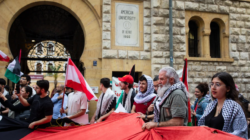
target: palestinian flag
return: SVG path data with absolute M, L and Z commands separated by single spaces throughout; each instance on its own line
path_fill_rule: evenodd
M 18 60 L 18 57 L 17 57 L 9 64 L 5 73 L 5 77 L 12 81 L 12 82 L 17 83 L 19 82 L 21 75 L 23 75 L 22 71 L 21 73 L 21 68 L 20 64 Z
M 188 92 L 188 79 L 187 81 L 188 75 L 188 69 L 187 68 L 188 64 L 187 59 L 185 59 L 184 68 L 183 67 L 182 77 L 182 81 L 185 85 Z M 191 109 L 190 100 L 188 97 L 188 126 L 192 126 L 191 115 Z

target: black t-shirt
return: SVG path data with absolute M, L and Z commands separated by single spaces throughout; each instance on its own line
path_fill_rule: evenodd
M 50 98 L 47 96 L 43 98 L 39 98 L 41 97 L 38 95 L 34 95 L 32 98 L 28 99 L 28 103 L 30 104 L 31 111 L 30 116 L 28 120 L 28 122 L 31 122 L 29 123 L 40 120 L 44 118 L 46 117 L 44 116 L 49 116 L 53 114 L 53 104 Z
M 113 100 L 112 100 L 111 104 L 107 110 L 106 113 L 108 113 L 113 109 L 115 109 L 116 105 L 116 98 L 115 96 Z M 101 111 L 100 113 L 101 109 L 100 108 L 98 116 L 98 120 L 101 116 Z M 101 98 L 101 102 L 100 106 L 102 106 L 102 104 L 104 93 L 103 96 Z
M 217 129 L 222 130 L 224 125 L 224 119 L 222 115 L 222 111 L 223 111 L 222 109 L 219 115 L 215 117 L 215 116 L 217 105 L 216 106 L 205 118 L 205 125 L 209 127 Z

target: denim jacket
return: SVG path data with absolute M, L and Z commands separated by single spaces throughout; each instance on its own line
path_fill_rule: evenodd
M 199 100 L 203 100 L 199 103 L 198 102 L 198 106 L 196 112 L 196 116 L 198 122 L 199 120 L 202 116 L 204 112 L 204 111 L 206 108 L 209 102 L 205 97 L 203 97 Z M 195 108 L 196 103 L 197 105 L 198 99 L 199 98 L 197 98 L 194 103 L 195 104 L 191 106 L 192 110 L 196 109 Z

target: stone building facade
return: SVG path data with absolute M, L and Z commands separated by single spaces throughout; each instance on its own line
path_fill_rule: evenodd
M 183 66 L 183 58 L 188 58 L 188 80 L 190 92 L 192 94 L 196 85 L 201 82 L 210 82 L 212 76 L 216 73 L 222 71 L 226 71 L 232 75 L 242 94 L 249 99 L 250 86 L 249 67 L 250 69 L 249 52 L 249 33 L 250 29 L 249 25 L 250 17 L 249 12 L 250 2 L 242 1 L 216 0 L 173 0 L 173 29 L 174 63 L 174 69 L 181 69 Z M 155 0 L 151 2 L 149 1 L 144 1 L 145 11 L 151 10 L 152 18 L 151 30 L 152 42 L 151 50 L 152 74 L 153 75 L 157 73 L 159 69 L 169 64 L 169 49 L 167 41 L 169 28 L 168 27 L 169 22 L 168 19 L 169 15 L 168 4 L 168 0 Z M 199 37 L 202 42 L 200 46 L 202 50 L 200 57 L 190 57 L 188 54 L 188 34 L 189 30 L 188 23 L 192 16 L 197 17 L 203 21 L 203 23 Z M 225 42 L 220 45 L 221 54 L 221 58 L 212 58 L 209 54 L 209 40 L 205 40 L 211 34 L 210 24 L 214 19 L 216 23 L 224 22 L 220 24 L 221 30 L 221 42 Z M 145 17 L 149 17 L 151 15 L 144 15 Z M 150 12 L 144 12 L 145 14 Z M 150 4 L 154 5 L 149 6 Z
M 169 33 L 169 0 L 45 0 L 17 0 L 0 0 L 0 49 L 12 58 L 16 56 L 20 48 L 16 48 L 12 44 L 10 33 L 13 22 L 24 12 L 32 7 L 46 5 L 52 6 L 60 8 L 65 15 L 70 15 L 75 18 L 83 32 L 84 36 L 84 44 L 79 44 L 75 43 L 77 47 L 73 47 L 61 42 L 70 53 L 71 56 L 75 56 L 76 51 L 81 54 L 77 59 L 84 63 L 84 75 L 90 86 L 99 86 L 99 80 L 103 77 L 112 78 L 114 72 L 128 72 L 135 63 L 137 75 L 146 74 L 154 77 L 162 67 L 169 66 L 170 62 Z M 196 85 L 201 82 L 209 82 L 211 78 L 216 72 L 225 71 L 230 73 L 233 77 L 241 92 L 245 97 L 249 99 L 250 85 L 250 55 L 250 3 L 246 0 L 173 0 L 173 41 L 174 51 L 173 55 L 174 61 L 174 68 L 177 70 L 182 69 L 184 64 L 184 58 L 188 58 L 188 80 L 190 92 L 192 94 Z M 134 27 L 131 31 L 131 37 L 126 34 L 121 36 L 119 20 L 118 14 L 130 14 L 134 16 L 130 19 L 134 19 L 133 26 L 129 23 L 124 23 L 123 28 L 128 29 Z M 20 47 L 28 54 L 29 50 L 25 46 L 28 39 L 27 34 L 18 39 Z M 190 40 L 196 38 L 196 46 L 195 57 L 190 51 Z M 217 40 L 212 40 L 214 33 L 211 23 L 218 25 Z M 0 62 L 0 76 L 4 77 L 6 62 Z M 193 29 L 191 26 L 191 22 L 197 26 L 196 37 L 191 36 L 190 33 Z M 91 101 L 90 106 L 90 118 L 96 107 L 96 102 Z M 62 23 L 58 24 L 53 26 L 61 26 Z M 214 42 L 217 46 L 213 48 L 213 44 Z M 39 27 L 39 24 L 31 28 Z M 101 95 L 99 90 L 97 96 Z M 78 38 L 73 38 L 74 42 Z M 46 24 L 44 27 L 51 26 Z M 49 17 L 47 14 L 44 18 Z M 70 28 L 65 25 L 64 27 Z

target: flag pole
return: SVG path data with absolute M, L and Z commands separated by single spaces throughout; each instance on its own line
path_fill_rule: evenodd
M 21 55 L 22 49 L 20 49 L 19 56 L 19 63 L 21 63 Z
M 182 77 L 182 81 L 185 85 L 188 92 L 188 85 L 187 76 L 188 78 L 187 67 L 188 65 L 187 58 L 183 61 L 185 61 L 184 64 L 183 73 Z M 188 106 L 188 126 L 192 126 L 191 113 L 191 108 L 190 99 L 188 96 L 188 104 L 187 102 Z
M 67 68 L 66 70 L 66 75 L 65 73 L 66 76 L 65 77 L 64 90 L 63 94 L 62 103 L 61 107 L 64 112 L 63 103 L 64 105 L 64 99 L 66 86 L 66 81 L 67 77 L 66 79 L 67 73 Z M 68 68 L 68 63 L 69 59 L 68 57 L 67 66 Z M 61 114 L 62 116 L 62 113 Z

